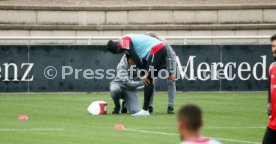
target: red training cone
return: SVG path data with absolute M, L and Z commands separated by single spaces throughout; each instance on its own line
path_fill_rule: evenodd
M 20 117 L 17 118 L 17 120 L 24 121 L 29 120 L 29 119 L 26 115 L 22 114 L 18 116 Z
M 113 129 L 118 130 L 125 130 L 125 127 L 121 124 L 115 124 L 115 127 L 114 125 Z

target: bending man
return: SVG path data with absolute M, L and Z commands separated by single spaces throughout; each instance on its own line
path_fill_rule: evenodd
M 139 69 L 143 69 L 147 71 L 146 72 L 143 79 L 145 87 L 144 88 L 144 100 L 143 109 L 137 113 L 133 114 L 133 116 L 149 116 L 149 103 L 154 91 L 154 89 L 153 78 L 157 76 L 159 70 L 164 69 L 166 69 L 166 60 L 167 52 L 165 48 L 165 44 L 159 40 L 155 38 L 145 35 L 134 34 L 130 34 L 122 37 L 119 41 L 120 42 L 110 40 L 107 44 L 107 49 L 111 52 L 115 54 L 116 53 L 121 53 L 125 52 L 133 58 L 136 65 Z

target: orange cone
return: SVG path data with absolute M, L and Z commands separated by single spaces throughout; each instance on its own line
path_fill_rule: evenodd
M 113 129 L 118 130 L 125 130 L 125 127 L 121 124 L 115 124 L 115 127 L 114 125 Z
M 26 115 L 22 114 L 18 116 L 20 117 L 17 118 L 17 120 L 24 121 L 29 120 L 29 119 Z

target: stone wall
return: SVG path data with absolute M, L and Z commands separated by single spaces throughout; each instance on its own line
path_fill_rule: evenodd
M 276 9 L 270 8 L 247 8 L 239 9 L 238 7 L 230 9 L 226 7 L 208 9 L 174 9 L 132 9 L 129 8 L 117 10 L 100 9 L 92 10 L 83 10 L 79 9 L 69 10 L 48 10 L 36 8 L 37 9 L 0 9 L 0 36 L 119 36 L 130 33 L 146 33 L 146 31 L 153 31 L 160 35 L 165 36 L 220 36 L 229 35 L 233 36 L 248 35 L 271 35 L 276 33 Z M 269 40 L 247 39 L 240 40 L 187 40 L 185 44 L 257 44 L 261 43 L 264 44 L 269 43 Z M 87 40 L 21 40 L 5 41 L 1 40 L 0 44 L 66 44 L 87 44 Z M 105 44 L 104 40 L 96 41 L 91 40 L 92 44 Z M 183 40 L 174 40 L 170 43 L 177 44 L 184 44 Z

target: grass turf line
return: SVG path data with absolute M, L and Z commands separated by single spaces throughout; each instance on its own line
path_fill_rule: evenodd
M 111 130 L 113 126 L 118 123 L 122 124 L 127 128 L 134 128 L 149 131 L 157 131 L 163 133 L 177 133 L 175 115 L 166 115 L 167 103 L 167 93 L 163 92 L 161 93 L 156 93 L 154 101 L 154 114 L 149 117 L 132 117 L 129 115 L 111 115 L 113 104 L 111 99 L 108 93 L 70 94 L 0 94 L 0 129 L 64 129 L 60 131 L 0 131 L 0 143 L 10 144 L 14 143 L 27 144 L 33 143 L 48 144 L 66 144 L 79 143 L 86 144 L 97 143 L 148 144 L 157 143 L 162 144 L 175 143 L 179 143 L 179 136 L 175 135 L 163 135 L 124 131 Z M 234 139 L 244 141 L 261 142 L 267 122 L 266 110 L 267 100 L 266 92 L 225 92 L 209 92 L 203 93 L 190 92 L 186 93 L 177 93 L 175 109 L 186 103 L 195 103 L 202 107 L 204 114 L 204 124 L 207 128 L 203 130 L 205 136 L 227 139 Z M 91 116 L 86 110 L 89 104 L 96 100 L 103 100 L 108 102 L 108 115 L 102 116 Z M 28 121 L 17 121 L 16 119 L 19 114 L 25 114 L 31 119 Z M 226 144 L 230 144 L 235 142 L 221 141 Z M 140 102 L 142 102 L 142 92 L 140 95 Z M 253 127 L 248 129 L 243 127 Z M 213 129 L 207 127 L 214 127 Z

